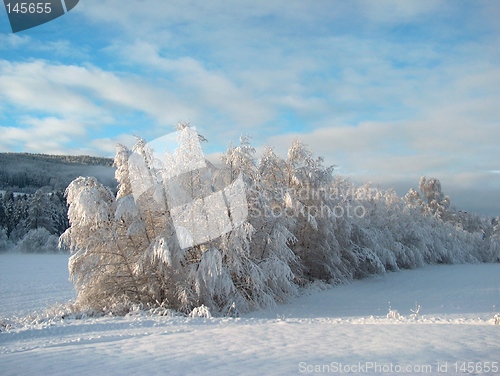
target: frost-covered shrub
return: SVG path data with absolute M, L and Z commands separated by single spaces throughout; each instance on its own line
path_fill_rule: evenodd
M 58 237 L 54 235 L 49 232 L 44 228 L 37 228 L 39 229 L 30 230 L 17 244 L 15 248 L 16 251 L 22 253 L 53 253 L 59 251 L 58 244 Z
M 206 306 L 202 305 L 199 307 L 195 307 L 189 315 L 189 316 L 195 318 L 212 318 L 212 315 L 210 311 Z
M 392 319 L 399 320 L 403 319 L 403 315 L 402 317 L 398 310 L 394 310 L 390 308 L 389 309 L 388 313 L 386 317 L 389 319 Z

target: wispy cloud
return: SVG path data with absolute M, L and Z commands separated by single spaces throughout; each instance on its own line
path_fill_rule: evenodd
M 0 142 L 0 147 L 10 149 L 12 145 L 21 146 L 26 150 L 37 151 L 44 146 L 43 139 L 50 140 L 50 145 L 58 145 L 58 150 L 73 149 L 75 145 L 70 138 L 62 137 L 53 139 L 58 132 L 62 135 L 74 133 L 75 123 L 79 126 L 78 134 L 87 136 L 80 140 L 82 148 L 86 148 L 85 141 L 90 142 L 93 136 L 106 132 L 106 128 L 121 126 L 129 129 L 134 133 L 148 133 L 141 124 L 133 124 L 126 120 L 128 114 L 132 119 L 134 111 L 146 114 L 156 126 L 171 126 L 181 119 L 184 114 L 193 112 L 191 108 L 178 102 L 171 93 L 153 85 L 148 85 L 134 76 L 121 77 L 113 73 L 90 66 L 69 66 L 40 61 L 13 63 L 0 59 L 0 97 L 2 101 L 1 107 L 5 112 L 10 108 L 18 109 L 9 124 L 0 118 L 1 129 L 5 132 Z M 33 113 L 32 117 L 26 118 L 25 113 Z M 54 151 L 53 147 L 45 152 Z

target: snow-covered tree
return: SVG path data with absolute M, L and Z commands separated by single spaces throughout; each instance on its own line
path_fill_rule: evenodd
M 500 217 L 498 217 L 493 221 L 494 225 L 494 230 L 493 234 L 490 239 L 490 249 L 491 261 L 494 262 L 500 262 Z
M 75 283 L 75 287 L 78 293 L 78 302 L 83 306 L 102 310 L 107 307 L 126 302 L 131 299 L 135 302 L 140 303 L 144 301 L 143 292 L 146 283 L 139 278 L 139 274 L 134 269 L 134 256 L 129 249 L 123 248 L 122 239 L 118 239 L 115 218 L 117 203 L 111 191 L 93 178 L 86 178 L 80 177 L 72 182 L 66 190 L 69 207 L 68 215 L 71 226 L 61 237 L 62 244 L 69 248 L 73 254 L 70 259 L 69 268 L 71 277 Z
M 6 209 L 4 203 L 3 196 L 0 192 L 0 228 L 6 228 L 8 224 L 8 218 Z
M 29 229 L 45 228 L 49 232 L 54 234 L 56 230 L 53 221 L 53 210 L 50 199 L 51 192 L 47 189 L 38 189 L 35 193 L 29 200 L 28 211 L 28 218 L 27 220 Z
M 449 197 L 444 195 L 442 191 L 441 184 L 439 180 L 434 178 L 427 180 L 425 176 L 420 179 L 419 188 L 425 200 L 426 208 L 431 214 L 441 218 L 445 219 L 447 210 L 450 208 L 450 201 Z
M 8 215 L 8 224 L 7 228 L 11 241 L 16 242 L 20 240 L 29 231 L 29 227 L 27 223 L 28 214 L 29 210 L 29 200 L 26 194 L 14 196 L 12 192 L 11 192 L 6 194 L 6 207 Z

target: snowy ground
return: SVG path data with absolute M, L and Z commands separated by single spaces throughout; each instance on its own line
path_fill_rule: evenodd
M 500 264 L 436 266 L 423 269 L 389 274 L 322 291 L 312 292 L 272 310 L 252 313 L 238 319 L 220 318 L 213 319 L 151 316 L 141 313 L 125 317 L 34 322 L 0 333 L 0 371 L 2 375 L 81 375 L 85 374 L 142 375 L 283 375 L 320 373 L 341 374 L 465 374 L 500 374 L 500 327 L 493 324 L 494 305 L 500 308 Z M 0 255 L 0 315 L 7 319 L 73 297 L 73 292 L 67 280 L 66 255 Z M 400 320 L 386 318 L 389 302 L 403 316 Z M 420 318 L 409 318 L 416 301 L 421 305 Z
M 0 254 L 0 317 L 17 316 L 22 316 L 47 307 L 58 302 L 65 302 L 75 297 L 75 293 L 68 277 L 68 255 L 60 254 Z

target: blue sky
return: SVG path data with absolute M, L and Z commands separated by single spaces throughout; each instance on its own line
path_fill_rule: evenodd
M 328 163 L 338 165 L 338 173 L 354 181 L 395 188 L 401 196 L 423 176 L 440 178 L 444 190 L 458 208 L 500 216 L 500 22 L 500 3 L 495 1 L 409 1 L 261 0 L 245 1 L 85 0 L 66 15 L 41 26 L 12 35 L 5 10 L 0 8 L 0 151 L 18 151 L 63 154 L 113 155 L 116 142 L 131 145 L 136 134 L 150 141 L 172 131 L 177 121 L 190 121 L 209 141 L 204 152 L 214 158 L 231 142 L 237 142 L 240 135 L 249 134 L 258 150 L 269 144 L 282 154 L 295 138 L 301 140 Z

